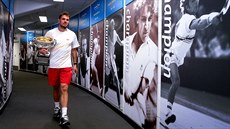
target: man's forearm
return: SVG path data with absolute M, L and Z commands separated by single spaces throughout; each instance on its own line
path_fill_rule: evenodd
M 204 15 L 203 14 L 200 18 L 193 20 L 190 26 L 190 30 L 191 29 L 201 30 L 206 28 L 212 24 L 216 24 L 214 23 L 217 22 L 219 13 L 215 12 L 212 13 Z
M 77 48 L 73 48 L 75 49 L 72 49 L 72 55 L 73 63 L 75 64 L 76 63 L 77 64 L 78 63 L 77 60 L 78 57 Z

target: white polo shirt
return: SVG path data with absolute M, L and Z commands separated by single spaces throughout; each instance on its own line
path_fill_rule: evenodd
M 191 47 L 193 40 L 195 36 L 196 30 L 191 30 L 189 27 L 193 19 L 194 20 L 196 17 L 194 15 L 186 14 L 184 14 L 178 22 L 177 22 L 175 30 L 175 38 L 170 49 L 172 50 L 174 54 L 177 58 L 177 62 L 178 66 L 182 65 L 184 63 L 184 59 L 187 53 Z
M 50 30 L 46 33 L 45 37 L 50 37 L 56 40 L 57 41 L 55 45 L 55 47 L 50 50 L 51 54 L 50 55 L 50 60 L 49 67 L 52 68 L 59 68 L 72 67 L 71 56 L 71 51 L 74 47 L 75 48 L 79 47 L 79 43 L 77 39 L 76 34 L 72 31 L 68 29 L 66 31 L 62 32 L 57 29 L 59 28 L 55 28 L 51 30 Z

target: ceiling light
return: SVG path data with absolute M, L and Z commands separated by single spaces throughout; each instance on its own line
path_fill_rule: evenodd
M 39 16 L 40 21 L 43 22 L 47 22 L 47 17 L 45 16 Z
M 23 28 L 21 27 L 17 28 L 21 31 L 27 31 Z
M 64 0 L 52 0 L 55 2 L 64 2 Z

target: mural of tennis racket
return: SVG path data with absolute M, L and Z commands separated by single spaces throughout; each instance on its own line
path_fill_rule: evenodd
M 229 8 L 230 4 L 230 0 L 226 0 L 224 5 L 220 12 L 220 14 L 225 15 L 227 12 Z

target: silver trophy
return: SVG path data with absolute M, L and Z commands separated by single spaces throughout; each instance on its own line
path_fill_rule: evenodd
M 56 43 L 56 40 L 54 39 L 53 38 L 40 36 L 41 37 L 36 37 L 32 40 L 31 45 L 35 46 L 38 49 L 45 48 L 49 50 L 50 49 L 54 47 Z M 42 65 L 48 66 L 49 64 L 49 58 L 50 52 L 46 53 L 48 54 L 42 54 L 38 52 L 40 51 L 37 51 L 36 54 L 37 60 L 37 64 Z
M 49 49 L 54 47 L 56 43 L 56 40 L 50 37 L 45 37 L 41 36 L 39 37 L 35 37 L 32 41 L 32 45 L 33 45 L 39 49 L 42 48 L 47 48 L 49 51 Z M 50 51 L 49 53 L 44 56 L 49 56 L 50 55 Z M 41 55 L 43 54 L 38 53 Z

